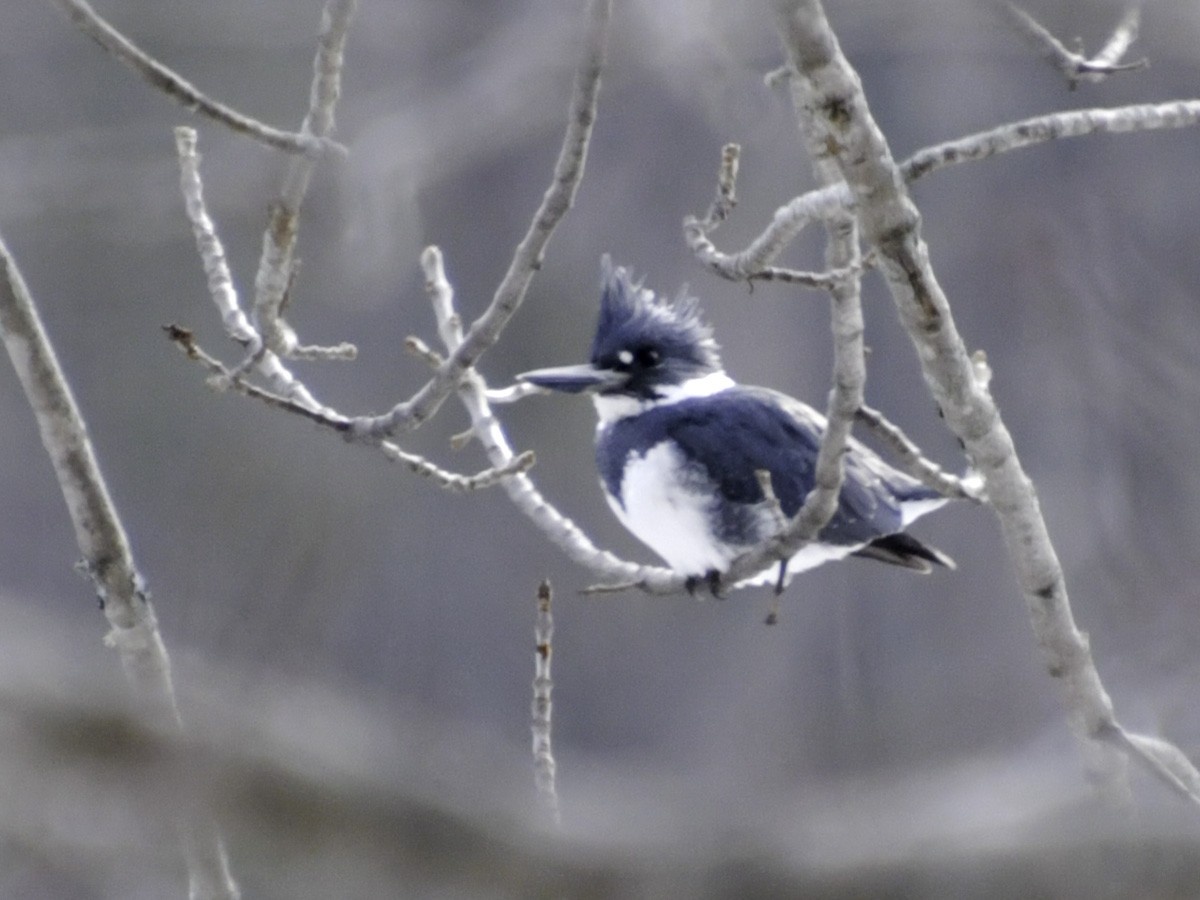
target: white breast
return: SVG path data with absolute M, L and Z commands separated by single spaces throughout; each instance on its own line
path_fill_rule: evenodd
M 724 546 L 714 540 L 710 527 L 711 492 L 703 482 L 698 483 L 694 475 L 689 479 L 677 449 L 670 442 L 663 442 L 650 449 L 644 456 L 633 456 L 626 466 L 621 488 L 624 506 L 605 490 L 609 505 L 625 527 L 663 559 L 674 571 L 687 575 L 703 575 L 712 570 L 724 571 L 734 558 L 749 547 Z M 789 560 L 788 581 L 795 574 L 847 556 L 864 544 L 836 546 L 811 542 L 803 547 Z M 777 570 L 773 567 L 741 584 L 769 584 L 777 578 Z M 773 523 L 764 509 L 764 535 Z
M 683 574 L 702 575 L 711 570 L 723 571 L 736 554 L 720 546 L 713 540 L 709 524 L 709 507 L 712 501 L 711 492 L 701 489 L 705 486 L 688 480 L 680 455 L 672 444 L 665 442 L 652 447 L 644 456 L 633 456 L 626 466 L 621 488 L 624 506 L 606 493 L 609 504 L 624 526 L 665 560 L 672 569 Z

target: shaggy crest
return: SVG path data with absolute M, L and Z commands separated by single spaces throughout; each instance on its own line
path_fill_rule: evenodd
M 602 292 L 600 316 L 590 360 L 595 365 L 612 367 L 623 350 L 635 352 L 640 348 L 652 348 L 669 361 L 679 381 L 722 369 L 717 346 L 710 327 L 702 321 L 697 298 L 687 296 L 685 287 L 674 300 L 667 300 L 644 288 L 641 281 L 633 281 L 626 267 L 614 267 L 607 253 L 602 259 Z

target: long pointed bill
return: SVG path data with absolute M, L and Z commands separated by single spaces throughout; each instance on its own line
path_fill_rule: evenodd
M 592 393 L 621 386 L 627 379 L 627 375 L 615 371 L 598 368 L 589 364 L 540 369 L 518 375 L 517 380 L 529 383 L 551 390 L 569 393 Z

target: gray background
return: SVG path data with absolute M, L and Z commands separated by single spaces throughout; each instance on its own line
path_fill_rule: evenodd
M 609 835 L 651 821 L 673 834 L 742 834 L 861 808 L 890 814 L 945 805 L 947 830 L 967 821 L 984 830 L 1073 801 L 1085 790 L 1055 683 L 1046 675 L 991 514 L 963 505 L 923 520 L 914 531 L 954 556 L 960 568 L 923 578 L 860 560 L 823 568 L 793 582 L 777 628 L 763 627 L 767 592 L 740 592 L 725 602 L 577 594 L 592 578 L 545 541 L 498 490 L 450 496 L 368 451 L 243 398 L 215 393 L 159 332 L 169 321 L 194 329 L 205 347 L 236 360 L 212 309 L 177 186 L 171 127 L 189 121 L 199 129 L 207 194 L 244 299 L 250 290 L 266 214 L 285 163 L 276 153 L 188 115 L 91 44 L 47 4 L 5 4 L 0 18 L 0 226 L 32 289 L 77 394 L 176 659 L 186 709 L 268 701 L 269 690 L 345 698 L 406 734 L 404 770 L 436 760 L 485 799 L 531 792 L 528 729 L 535 585 L 547 575 L 556 586 L 555 743 L 567 816 Z M 1197 192 L 1196 130 L 1061 141 L 933 175 L 914 186 L 931 255 L 968 345 L 988 351 L 996 396 L 1038 490 L 1080 620 L 1125 724 L 1200 748 L 1196 535 L 1200 532 Z M 295 367 L 320 398 L 348 413 L 382 411 L 420 386 L 427 373 L 401 346 L 409 333 L 436 340 L 416 258 L 426 243 L 441 245 L 465 316 L 483 310 L 548 181 L 565 117 L 580 3 L 363 2 L 349 45 L 337 135 L 352 155 L 320 166 L 301 225 L 302 270 L 290 318 L 306 342 L 356 342 L 359 361 Z M 722 143 L 743 144 L 739 207 L 715 241 L 737 249 L 810 180 L 786 97 L 761 83 L 782 60 L 767 4 L 617 1 L 597 128 L 577 206 L 558 231 L 525 305 L 481 368 L 497 387 L 525 368 L 583 361 L 595 319 L 599 256 L 606 251 L 667 293 L 688 281 L 715 327 L 730 374 L 824 404 L 831 364 L 824 298 L 762 283 L 751 292 L 706 274 L 684 248 L 679 222 L 709 204 Z M 1152 68 L 1073 92 L 985 3 L 830 3 L 830 16 L 896 155 L 1013 120 L 1062 109 L 1197 97 L 1200 18 L 1191 4 L 1148 3 L 1135 56 L 1150 56 Z M 305 109 L 319 4 L 305 0 L 103 2 L 98 8 L 131 37 L 215 97 L 281 127 L 296 128 Z M 99 642 L 104 622 L 72 564 L 79 554 L 30 413 L 7 366 L 0 367 L 0 585 L 17 622 L 32 611 L 68 655 L 95 656 L 99 678 L 120 677 Z M 609 515 L 591 467 L 591 404 L 557 396 L 499 409 L 515 447 L 537 451 L 539 486 L 601 544 L 630 559 L 653 560 Z M 880 279 L 866 280 L 869 397 L 951 470 L 965 464 L 935 413 Z M 1121 11 L 1117 3 L 1031 4 L 1052 31 L 1098 48 Z M 447 439 L 467 424 L 454 400 L 406 446 L 460 471 L 485 465 L 477 447 L 451 452 Z M 819 267 L 820 243 L 805 237 L 785 258 L 798 267 Z M 847 844 L 869 839 L 851 818 L 841 821 Z M 310 737 L 332 727 L 314 712 Z M 1149 803 L 1163 791 L 1137 781 Z

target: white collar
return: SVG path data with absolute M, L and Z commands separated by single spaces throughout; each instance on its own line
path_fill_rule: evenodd
M 624 418 L 644 412 L 651 408 L 680 402 L 688 399 L 710 396 L 734 386 L 735 382 L 721 369 L 699 377 L 690 379 L 678 385 L 668 385 L 661 388 L 657 397 L 650 399 L 645 399 L 624 395 L 592 395 L 599 419 L 598 427 L 603 427 Z

